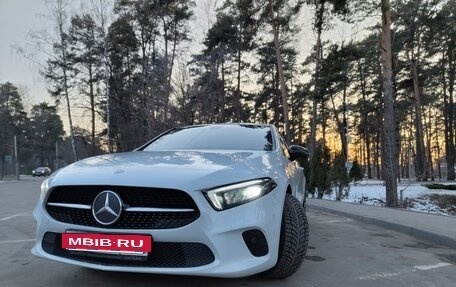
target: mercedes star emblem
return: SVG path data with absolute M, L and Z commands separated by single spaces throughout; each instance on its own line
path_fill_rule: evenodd
M 110 225 L 116 222 L 120 216 L 122 211 L 123 204 L 121 198 L 114 192 L 109 190 L 105 190 L 97 195 L 93 203 L 92 208 L 92 212 L 94 217 L 97 222 L 103 225 Z

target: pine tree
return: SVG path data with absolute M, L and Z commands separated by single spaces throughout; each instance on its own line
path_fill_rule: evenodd
M 337 152 L 334 159 L 333 163 L 331 167 L 330 177 L 333 184 L 336 188 L 336 200 L 339 201 L 343 198 L 348 196 L 349 185 L 350 179 L 348 173 L 347 173 L 345 157 L 343 152 Z
M 5 172 L 5 156 L 13 154 L 12 150 L 14 136 L 17 136 L 20 141 L 24 142 L 26 138 L 30 136 L 28 132 L 29 121 L 23 105 L 21 96 L 16 86 L 9 82 L 0 84 L 0 170 L 0 181 L 3 177 Z
M 382 70 L 384 103 L 383 116 L 383 149 L 382 163 L 383 173 L 386 184 L 386 205 L 389 207 L 397 207 L 397 167 L 398 155 L 396 149 L 397 142 L 396 137 L 396 111 L 394 107 L 395 95 L 393 84 L 392 50 L 391 39 L 391 9 L 389 0 L 381 0 L 382 18 L 382 32 L 381 37 L 382 59 Z
M 358 161 L 359 160 L 355 159 L 352 164 L 352 166 L 349 173 L 349 177 L 355 184 L 363 179 L 363 174 L 361 166 Z
M 143 112 L 144 102 L 140 95 L 140 90 L 139 86 L 141 82 L 138 80 L 139 75 L 135 73 L 138 61 L 138 42 L 134 34 L 133 28 L 125 17 L 121 17 L 110 25 L 108 35 L 108 50 L 111 69 L 111 74 L 109 86 L 111 102 L 109 107 L 111 115 L 110 127 L 112 140 L 115 146 L 115 151 L 125 151 L 132 150 L 144 141 L 142 137 L 145 126 L 142 121 L 145 120 Z
M 51 159 L 54 154 L 54 149 L 56 142 L 60 142 L 64 135 L 63 124 L 57 112 L 57 106 L 52 106 L 45 102 L 41 103 L 33 106 L 31 110 L 31 128 L 32 132 L 31 139 L 35 151 L 38 155 L 40 166 L 50 166 L 52 161 Z
M 308 181 L 309 193 L 314 197 L 317 191 L 317 196 L 320 200 L 325 193 L 329 193 L 331 189 L 331 185 L 330 172 L 331 168 L 330 161 L 330 151 L 323 141 L 319 141 L 317 144 L 314 155 L 310 162 L 310 175 Z
M 98 106 L 100 96 L 97 92 L 97 88 L 102 78 L 102 69 L 103 43 L 99 40 L 101 37 L 100 28 L 96 24 L 92 17 L 88 13 L 81 16 L 77 15 L 72 17 L 71 22 L 71 26 L 69 36 L 69 44 L 72 56 L 71 61 L 73 65 L 73 69 L 77 69 L 78 79 L 76 84 L 79 88 L 79 93 L 85 96 L 82 100 L 85 106 L 87 101 L 89 107 L 91 122 L 91 155 L 96 155 L 96 116 L 99 111 Z

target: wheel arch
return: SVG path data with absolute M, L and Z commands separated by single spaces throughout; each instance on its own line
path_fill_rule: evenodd
M 287 194 L 293 195 L 292 189 L 290 185 L 288 184 L 286 191 L 286 195 Z

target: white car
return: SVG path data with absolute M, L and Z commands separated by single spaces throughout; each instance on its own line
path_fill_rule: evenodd
M 308 151 L 300 146 L 287 146 L 274 126 L 251 124 L 212 124 L 171 129 L 132 152 L 103 155 L 82 160 L 53 173 L 42 185 L 40 198 L 34 210 L 34 217 L 37 222 L 36 243 L 31 252 L 38 257 L 94 269 L 117 271 L 224 277 L 242 277 L 260 273 L 271 278 L 282 278 L 290 276 L 300 267 L 306 253 L 308 242 L 308 225 L 305 213 L 305 177 L 297 159 L 307 157 Z

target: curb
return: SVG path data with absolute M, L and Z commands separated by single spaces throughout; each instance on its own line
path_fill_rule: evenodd
M 456 239 L 440 234 L 434 233 L 411 226 L 399 224 L 387 221 L 369 217 L 353 214 L 351 213 L 314 205 L 307 203 L 307 206 L 311 209 L 323 211 L 347 217 L 366 223 L 375 225 L 409 235 L 419 239 L 430 241 L 435 243 L 441 245 L 454 249 L 456 249 Z

